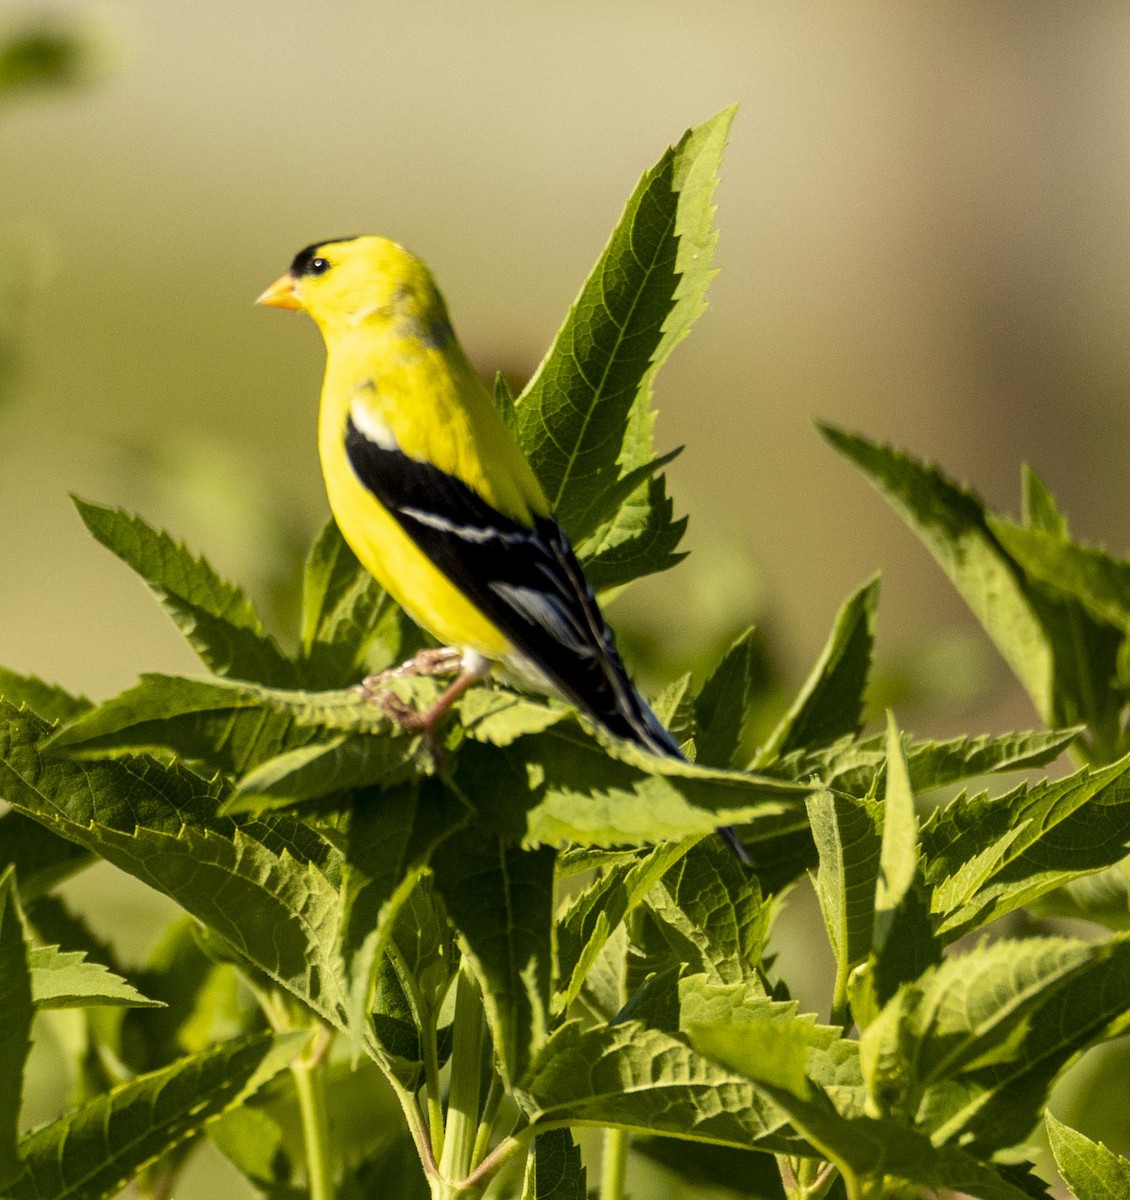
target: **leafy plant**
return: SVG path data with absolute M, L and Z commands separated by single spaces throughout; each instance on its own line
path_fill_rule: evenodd
M 743 633 L 703 682 L 675 681 L 654 702 L 690 761 L 660 760 L 593 731 L 569 707 L 493 685 L 472 688 L 443 732 L 441 757 L 389 722 L 353 685 L 416 651 L 421 638 L 327 525 L 306 559 L 300 628 L 292 646 L 268 633 L 250 598 L 168 534 L 121 510 L 77 502 L 89 531 L 143 578 L 209 671 L 202 677 L 147 676 L 99 705 L 36 679 L 0 671 L 0 967 L 0 1193 L 15 1198 L 110 1197 L 128 1181 L 165 1196 L 193 1148 L 208 1137 L 264 1197 L 365 1197 L 382 1187 L 403 1196 L 579 1200 L 588 1194 L 591 1148 L 579 1131 L 602 1129 L 601 1198 L 624 1196 L 632 1142 L 692 1182 L 768 1197 L 894 1196 L 949 1189 L 993 1200 L 1042 1195 L 1025 1148 L 1054 1080 L 1086 1047 L 1121 1034 L 1130 1013 L 1130 942 L 1043 935 L 956 942 L 1024 906 L 1048 903 L 1117 864 L 1130 831 L 1130 792 L 1115 699 L 1123 633 L 1112 568 L 1071 599 L 1016 566 L 1004 531 L 961 492 L 951 513 L 935 494 L 927 505 L 932 537 L 958 578 L 993 578 L 985 621 L 1039 697 L 1050 731 L 934 742 L 862 729 L 879 587 L 871 580 L 846 600 L 808 680 L 752 756 L 743 736 L 759 696 L 751 637 Z M 651 377 L 703 307 L 714 243 L 713 192 L 732 111 L 693 129 L 644 176 L 534 380 L 516 399 L 500 380 L 495 394 L 600 588 L 618 588 L 675 563 L 682 534 L 652 442 Z M 104 943 L 58 899 L 54 887 L 100 858 L 158 890 L 183 910 L 143 972 L 130 981 Z M 37 1010 L 64 1005 L 87 1013 L 77 1106 L 40 1129 L 20 1134 L 18 1097 Z M 766 946 L 786 892 L 810 873 L 838 969 L 825 1020 L 800 1011 Z M 1083 766 L 1071 776 L 949 796 L 922 817 L 919 797 L 967 781 L 1046 766 L 1075 741 L 1084 721 Z M 1067 611 L 1097 659 L 1068 658 L 1053 614 Z M 1064 539 L 1049 499 L 1032 484 L 1033 528 Z M 735 824 L 758 866 L 743 868 L 712 831 Z M 390 684 L 415 703 L 434 695 L 434 681 L 402 678 Z

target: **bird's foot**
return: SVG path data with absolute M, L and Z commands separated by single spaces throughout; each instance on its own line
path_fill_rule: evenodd
M 387 692 L 387 684 L 393 679 L 454 674 L 462 669 L 463 653 L 453 647 L 423 648 L 412 658 L 399 665 L 368 676 L 356 685 L 356 689 L 364 698 L 381 702 L 380 697 Z
M 363 696 L 374 702 L 391 721 L 402 729 L 420 734 L 438 770 L 442 764 L 442 751 L 435 736 L 435 726 L 450 706 L 472 684 L 482 677 L 489 665 L 485 660 L 466 665 L 462 652 L 449 648 L 422 650 L 415 657 L 400 666 L 366 678 L 356 688 Z M 394 679 L 414 676 L 450 674 L 454 669 L 459 671 L 458 677 L 426 708 L 416 709 L 396 695 L 388 685 Z

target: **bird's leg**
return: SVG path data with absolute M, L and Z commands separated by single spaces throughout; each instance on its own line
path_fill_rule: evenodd
M 477 654 L 465 653 L 449 648 L 420 651 L 411 661 L 366 679 L 357 687 L 365 697 L 375 702 L 390 719 L 403 729 L 421 733 L 436 762 L 440 760 L 440 752 L 434 736 L 434 727 L 450 706 L 466 689 L 485 675 L 490 669 L 490 661 Z M 432 703 L 422 710 L 415 709 L 395 695 L 386 685 L 390 679 L 410 676 L 447 674 L 459 669 L 458 677 Z
M 435 676 L 454 673 L 462 669 L 463 653 L 454 647 L 423 648 L 412 658 L 399 665 L 366 677 L 356 688 L 366 699 L 379 699 L 379 693 L 386 690 L 385 686 L 391 679 L 424 676 Z

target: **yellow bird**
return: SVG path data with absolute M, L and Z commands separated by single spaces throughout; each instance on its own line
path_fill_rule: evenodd
M 395 713 L 402 724 L 428 731 L 454 699 L 498 662 L 517 676 L 561 694 L 604 728 L 659 755 L 681 757 L 679 747 L 634 688 L 576 557 L 527 461 L 498 415 L 492 397 L 467 360 L 451 326 L 445 303 L 425 265 L 402 247 L 382 237 L 360 236 L 317 242 L 297 253 L 289 269 L 256 300 L 262 305 L 306 311 L 320 328 L 328 352 L 319 419 L 320 459 L 331 508 L 341 532 L 361 563 L 413 619 L 451 650 L 426 654 L 404 667 L 408 673 L 458 668 L 458 677 L 434 704 L 418 714 Z M 749 856 L 731 829 L 719 830 L 743 861 Z

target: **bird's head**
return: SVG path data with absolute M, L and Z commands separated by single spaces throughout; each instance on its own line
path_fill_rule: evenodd
M 370 327 L 410 326 L 406 330 L 431 345 L 440 345 L 452 335 L 445 306 L 424 263 L 395 242 L 374 235 L 326 240 L 306 247 L 296 255 L 289 270 L 265 290 L 255 303 L 281 308 L 306 311 L 328 338 L 363 325 Z

